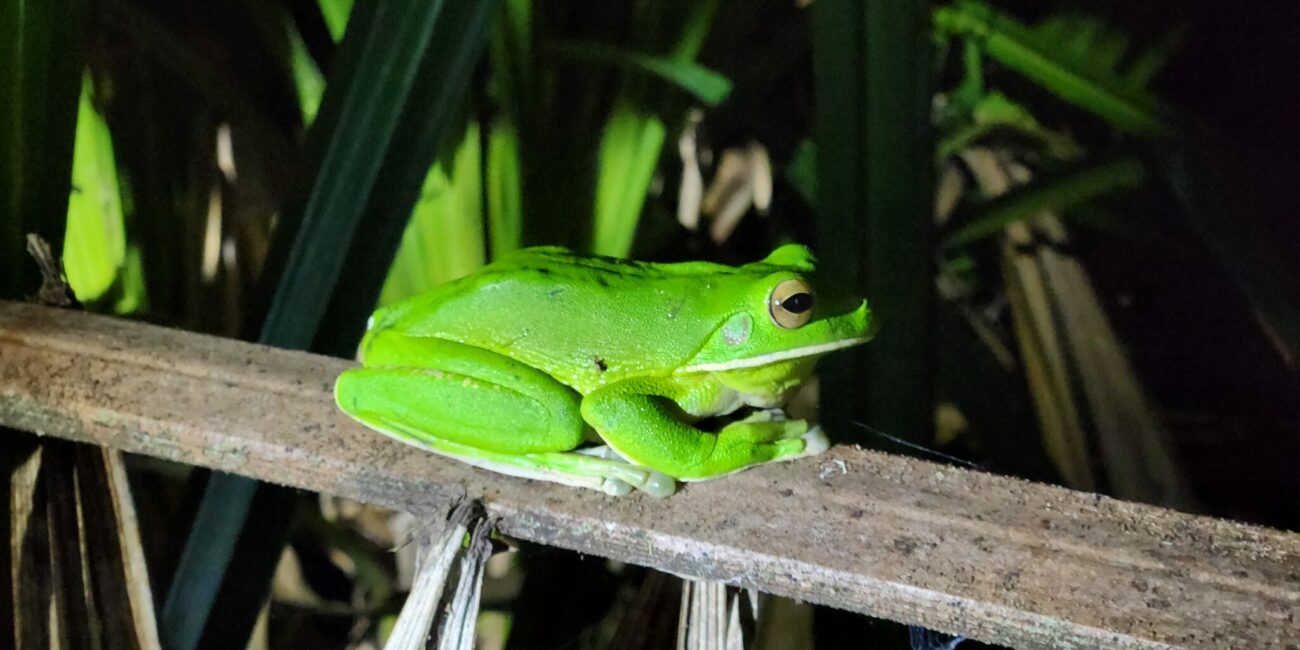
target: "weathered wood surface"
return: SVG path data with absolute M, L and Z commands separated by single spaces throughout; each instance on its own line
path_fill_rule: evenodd
M 506 534 L 689 576 L 716 580 L 1018 647 L 1171 647 L 1300 648 L 1300 536 L 842 446 L 816 458 L 748 471 L 724 480 L 688 486 L 672 499 L 621 498 L 488 474 L 391 441 L 353 423 L 333 407 L 330 386 L 347 362 L 95 316 L 0 301 L 0 424 L 418 512 L 431 511 L 460 494 L 483 499 Z

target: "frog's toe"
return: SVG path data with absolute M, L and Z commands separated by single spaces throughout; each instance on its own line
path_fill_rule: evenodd
M 605 494 L 613 496 L 624 496 L 628 494 L 633 490 L 633 486 L 623 480 L 608 478 L 603 482 L 602 489 Z
M 665 498 L 675 493 L 676 487 L 676 480 L 660 472 L 654 471 L 645 471 L 643 477 L 634 483 L 626 480 L 615 478 L 606 478 L 602 486 L 602 491 L 608 495 L 621 497 L 631 493 L 635 488 L 655 498 Z
M 605 493 L 614 496 L 623 496 L 636 489 L 652 496 L 660 498 L 670 496 L 676 491 L 676 481 L 672 477 L 651 469 L 629 463 L 612 447 L 602 445 L 577 450 L 573 453 L 595 457 L 611 461 L 609 468 L 611 475 L 606 477 L 602 488 Z
M 657 471 L 650 471 L 645 481 L 636 487 L 643 492 L 657 498 L 664 498 L 670 496 L 675 493 L 676 487 L 676 480 L 672 477 Z
M 818 426 L 814 426 L 798 436 L 775 441 L 771 445 L 775 451 L 772 455 L 772 460 L 781 461 L 798 459 L 819 454 L 830 448 L 830 442 L 822 429 Z
M 816 455 L 828 450 L 831 444 L 828 438 L 820 426 L 814 426 L 804 433 L 801 437 L 804 443 L 804 450 L 803 455 L 807 456 Z

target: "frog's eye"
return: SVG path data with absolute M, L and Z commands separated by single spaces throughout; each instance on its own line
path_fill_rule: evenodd
M 769 311 L 773 321 L 779 326 L 786 329 L 795 329 L 807 323 L 811 319 L 814 300 L 811 287 L 801 279 L 788 279 L 779 283 L 772 292 L 769 303 Z

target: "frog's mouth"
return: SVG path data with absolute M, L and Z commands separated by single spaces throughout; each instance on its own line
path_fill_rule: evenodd
M 822 355 L 833 351 L 850 347 L 865 343 L 870 340 L 871 336 L 863 336 L 774 352 L 751 357 L 720 362 L 709 362 L 691 365 L 682 368 L 679 372 L 684 373 L 711 372 L 720 372 L 759 367 L 783 361 Z

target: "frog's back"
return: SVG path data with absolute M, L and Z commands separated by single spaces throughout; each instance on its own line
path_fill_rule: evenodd
M 703 262 L 663 264 L 576 255 L 563 248 L 523 249 L 461 279 L 377 313 L 376 326 L 390 327 L 408 335 L 444 338 L 489 349 L 542 370 L 584 393 L 622 377 L 667 374 L 689 361 L 711 333 L 719 312 L 728 310 L 710 291 L 729 296 L 726 286 L 736 276 L 737 268 Z

